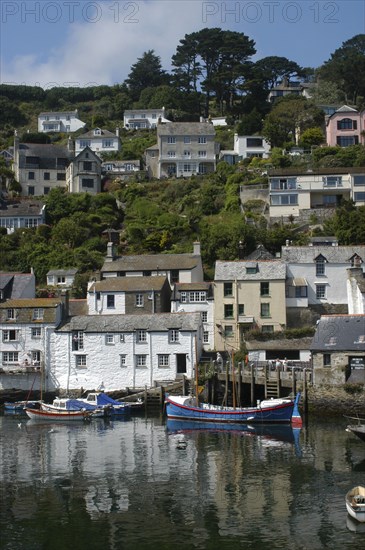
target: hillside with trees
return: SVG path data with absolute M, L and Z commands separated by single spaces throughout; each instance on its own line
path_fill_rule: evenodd
M 10 235 L 0 230 L 0 271 L 29 271 L 33 266 L 39 285 L 44 285 L 47 271 L 52 268 L 75 267 L 79 270 L 74 296 L 83 296 L 89 274 L 101 267 L 105 256 L 108 228 L 120 231 L 119 254 L 191 252 L 193 240 L 200 240 L 206 277 L 213 277 L 215 259 L 238 259 L 240 240 L 247 256 L 260 243 L 275 255 L 287 239 L 297 244 L 306 244 L 313 233 L 312 229 L 298 227 L 295 223 L 270 224 L 262 214 L 262 206 L 253 200 L 242 209 L 239 198 L 240 186 L 267 183 L 267 171 L 271 168 L 297 167 L 310 169 L 321 167 L 365 166 L 365 149 L 362 144 L 343 148 L 322 146 L 325 140 L 323 103 L 348 103 L 360 109 L 364 107 L 365 90 L 364 71 L 353 71 L 354 63 L 361 67 L 365 59 L 365 35 L 357 35 L 339 47 L 321 68 L 304 68 L 288 58 L 272 56 L 253 62 L 252 57 L 256 52 L 256 43 L 244 34 L 212 28 L 185 35 L 180 41 L 172 58 L 172 73 L 163 70 L 158 54 L 152 49 L 144 53 L 132 66 L 126 79 L 117 85 L 80 88 L 53 88 L 46 90 L 37 87 L 0 85 L 0 149 L 12 146 L 15 128 L 22 141 L 66 144 L 67 134 L 37 134 L 37 117 L 40 112 L 77 110 L 86 127 L 75 136 L 97 126 L 113 131 L 123 125 L 123 112 L 130 108 L 165 108 L 169 119 L 175 121 L 198 121 L 200 116 L 226 116 L 229 126 L 217 128 L 216 139 L 223 149 L 232 149 L 234 132 L 244 135 L 263 135 L 271 142 L 271 159 L 248 159 L 234 166 L 219 162 L 215 173 L 185 180 L 173 178 L 168 180 L 116 182 L 107 185 L 101 195 L 68 194 L 62 189 L 52 190 L 44 199 L 47 215 L 46 224 L 36 229 L 19 230 Z M 335 235 L 343 245 L 365 243 L 365 209 L 346 202 L 322 227 L 315 227 L 315 234 Z M 156 142 L 155 130 L 121 131 L 122 151 L 113 157 L 128 160 L 143 157 L 143 151 Z M 313 100 L 292 94 L 269 103 L 268 92 L 285 78 L 310 84 Z M 294 145 L 301 145 L 308 153 L 296 158 L 285 153 Z M 12 177 L 8 166 L 0 160 L 0 179 L 2 183 Z M 299 127 L 301 140 L 295 144 L 295 134 Z M 16 195 L 16 181 L 11 184 Z

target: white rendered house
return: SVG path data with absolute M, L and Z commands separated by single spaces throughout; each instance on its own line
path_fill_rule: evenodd
M 75 138 L 75 154 L 78 155 L 81 151 L 87 147 L 98 154 L 103 153 L 118 152 L 121 148 L 121 144 L 119 136 L 119 129 L 117 128 L 115 134 L 107 130 L 104 130 L 100 128 L 95 128 L 92 130 Z
M 81 121 L 78 117 L 78 110 L 63 112 L 43 112 L 39 114 L 38 119 L 38 132 L 46 133 L 49 132 L 60 132 L 71 133 L 76 131 L 84 127 L 85 123 Z
M 156 128 L 158 123 L 165 123 L 170 122 L 165 116 L 165 108 L 163 107 L 160 109 L 132 109 L 124 111 L 124 119 L 123 123 L 125 129 L 129 130 L 146 129 L 152 129 Z

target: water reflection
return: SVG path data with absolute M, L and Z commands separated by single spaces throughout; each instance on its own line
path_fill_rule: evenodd
M 209 428 L 179 421 L 166 423 L 160 416 L 152 417 L 132 417 L 126 421 L 98 419 L 90 423 L 40 424 L 24 419 L 0 417 L 0 501 L 3 505 L 0 546 L 5 549 L 72 548 L 84 549 L 117 548 L 169 548 L 176 547 L 208 549 L 263 548 L 351 548 L 359 532 L 349 527 L 343 496 L 352 485 L 363 484 L 363 459 L 361 441 L 350 440 L 340 423 L 317 424 L 313 422 L 301 430 L 293 430 L 288 426 L 234 426 L 230 429 L 214 426 Z M 183 433 L 186 443 L 185 448 L 178 448 L 177 439 Z

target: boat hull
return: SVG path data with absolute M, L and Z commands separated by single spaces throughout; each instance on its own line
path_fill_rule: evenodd
M 351 425 L 347 426 L 347 430 L 354 434 L 356 436 L 360 439 L 365 442 L 365 424 L 360 424 L 358 425 Z
M 365 523 L 365 487 L 357 486 L 352 489 L 346 494 L 346 498 L 345 500 L 346 504 L 346 508 L 349 515 L 356 520 L 361 523 Z
M 195 406 L 193 398 L 178 396 L 177 397 L 167 396 L 166 403 L 166 412 L 168 419 L 196 421 L 200 422 L 229 423 L 239 423 L 243 424 L 248 423 L 290 423 L 292 418 L 293 411 L 297 400 L 281 399 L 266 401 L 262 402 L 258 407 L 246 408 L 233 408 L 203 405 Z
M 90 418 L 91 413 L 88 411 L 48 411 L 40 409 L 24 408 L 27 415 L 31 420 L 42 421 L 49 421 L 53 422 L 58 421 L 82 421 L 86 419 Z

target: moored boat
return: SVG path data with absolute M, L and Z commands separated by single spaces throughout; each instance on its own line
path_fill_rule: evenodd
M 89 419 L 92 415 L 92 411 L 80 410 L 74 411 L 68 410 L 60 411 L 52 410 L 34 409 L 30 407 L 27 407 L 24 409 L 27 415 L 31 420 L 42 421 L 77 421 Z
M 356 423 L 352 423 L 350 424 L 346 427 L 346 431 L 352 433 L 360 439 L 365 442 L 365 417 L 357 415 L 358 416 L 347 416 L 345 417 L 353 421 L 356 421 Z
M 345 499 L 347 512 L 351 517 L 355 519 L 361 523 L 365 523 L 365 487 L 361 486 L 354 486 L 351 490 L 347 492 Z
M 84 398 L 80 398 L 77 400 L 89 406 L 92 406 L 97 409 L 107 409 L 112 416 L 119 415 L 124 415 L 130 413 L 132 408 L 130 403 L 124 402 L 120 402 L 113 399 L 105 393 L 96 391 L 98 392 L 91 392 Z
M 258 422 L 273 423 L 291 423 L 293 414 L 295 414 L 296 420 L 296 424 L 299 425 L 298 419 L 300 418 L 298 410 L 298 406 L 300 395 L 298 392 L 296 399 L 284 398 L 264 400 L 258 403 L 256 407 L 226 407 L 199 403 L 194 396 L 166 396 L 166 412 L 168 419 L 197 421 L 202 422 L 227 423 L 254 423 Z
M 65 398 L 55 398 L 52 404 L 42 403 L 40 408 L 45 411 L 57 412 L 70 411 L 87 411 L 91 412 L 93 417 L 100 417 L 109 416 L 109 410 L 106 408 L 98 408 L 93 405 L 89 404 L 77 399 Z
M 15 402 L 5 402 L 4 405 L 4 411 L 9 412 L 19 412 L 19 413 L 23 412 L 26 406 L 32 407 L 32 408 L 37 406 L 37 404 L 40 406 L 41 401 L 17 401 Z

